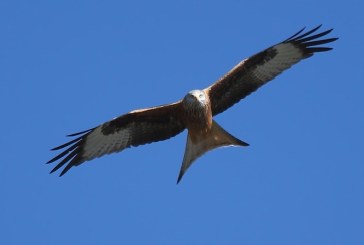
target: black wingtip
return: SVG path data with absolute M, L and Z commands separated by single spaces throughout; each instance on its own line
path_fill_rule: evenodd
M 68 164 L 62 171 L 59 176 L 60 177 L 61 177 L 66 173 L 67 173 L 70 168 L 73 167 L 73 164 Z
M 53 169 L 48 173 L 51 174 L 58 170 L 59 169 Z M 62 177 L 64 175 L 63 170 L 61 174 L 59 174 L 59 177 Z
M 327 30 L 316 34 L 314 35 L 310 35 L 312 34 L 322 27 L 322 24 L 321 24 L 316 27 L 303 33 L 302 33 L 305 28 L 302 29 L 298 32 L 285 40 L 284 42 L 292 42 L 306 43 L 307 47 L 309 44 L 310 46 L 309 41 L 314 40 L 318 42 L 322 42 L 327 43 L 332 42 L 338 39 L 339 38 L 333 38 L 321 40 L 316 40 L 319 38 L 325 36 L 333 31 L 333 28 Z M 318 43 L 314 45 L 318 45 L 321 43 Z
M 67 164 L 65 168 L 64 168 L 59 176 L 60 177 L 62 176 L 74 166 L 76 166 L 80 164 L 85 161 L 80 155 L 82 151 L 79 147 L 79 142 L 74 145 L 73 145 L 69 148 L 63 152 L 47 162 L 47 164 L 52 163 L 66 155 L 66 157 L 59 162 L 50 172 L 51 175 L 53 173 L 62 167 L 66 164 Z
M 46 163 L 47 164 L 53 163 L 54 162 L 64 157 L 50 172 L 50 174 L 53 173 L 59 169 L 66 164 L 67 164 L 65 168 L 61 173 L 60 176 L 63 176 L 71 167 L 79 164 L 85 161 L 80 155 L 82 152 L 82 144 L 84 143 L 85 139 L 87 136 L 93 129 L 89 129 L 84 131 L 69 135 L 70 136 L 80 136 L 75 139 L 72 140 L 64 144 L 51 149 L 52 151 L 63 149 L 63 152 L 57 155 Z
M 316 32 L 320 27 L 321 29 L 322 24 L 320 25 L 319 25 L 316 27 L 298 36 L 298 35 L 293 36 L 291 39 L 288 40 L 296 39 L 300 39 L 304 37 L 308 36 L 313 33 Z
M 322 27 L 322 24 L 319 25 L 314 28 L 310 30 L 305 33 L 301 34 L 306 28 L 307 27 L 304 27 L 296 33 L 285 40 L 284 42 L 287 42 L 293 39 L 299 39 L 309 35 L 313 33 Z M 334 29 L 331 29 L 325 32 L 327 32 L 328 33 L 324 34 L 325 35 L 331 32 Z
M 59 176 L 60 177 L 62 176 L 72 168 L 72 167 L 77 165 L 83 162 L 77 154 L 78 153 L 73 152 L 65 158 L 52 169 L 50 173 L 51 174 L 59 169 L 63 166 L 68 162 L 69 163 L 66 166 L 62 171 Z M 69 162 L 67 161 L 71 161 Z
M 300 49 L 303 55 L 303 59 L 310 57 L 315 53 L 318 52 L 324 52 L 332 50 L 332 48 L 330 47 L 321 46 L 335 41 L 339 39 L 337 37 L 331 38 L 326 38 L 321 39 L 333 31 L 333 28 L 316 33 L 316 31 L 323 25 L 320 25 L 312 29 L 302 33 L 298 32 L 299 35 L 296 34 L 291 37 L 282 43 L 290 43 L 294 45 Z
M 283 41 L 285 42 L 294 38 L 304 31 L 306 28 L 307 27 L 304 27 L 301 29 L 296 33 L 289 37 L 285 40 Z
M 73 140 L 59 146 L 52 148 L 51 151 L 54 151 L 59 150 L 75 143 L 76 142 L 80 141 L 84 136 L 81 136 Z
M 56 171 L 60 168 L 65 164 L 65 163 L 64 159 L 63 161 L 56 165 L 50 172 L 50 174 L 54 173 Z
M 79 132 L 66 135 L 68 137 L 72 137 L 87 133 L 95 129 L 96 128 L 92 128 L 90 129 L 89 129 Z
M 177 186 L 180 182 L 184 174 L 184 171 L 181 170 L 177 179 L 176 185 L 177 183 Z

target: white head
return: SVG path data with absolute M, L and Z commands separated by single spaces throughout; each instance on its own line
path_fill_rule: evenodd
M 193 90 L 189 92 L 188 92 L 186 96 L 184 97 L 183 101 L 184 101 L 188 104 L 192 104 L 190 103 L 196 104 L 196 102 L 200 102 L 198 103 L 201 104 L 205 105 L 207 101 L 206 95 L 205 95 L 204 91 L 200 90 Z
M 211 127 L 212 121 L 212 117 L 210 103 L 209 99 L 208 94 L 206 94 L 204 90 L 193 90 L 188 92 L 182 101 L 182 105 L 184 109 L 185 115 L 188 119 L 188 123 L 192 123 L 186 127 L 193 127 L 203 131 L 207 130 Z

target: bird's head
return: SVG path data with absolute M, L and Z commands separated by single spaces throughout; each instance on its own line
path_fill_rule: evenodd
M 209 102 L 208 97 L 203 90 L 193 90 L 187 93 L 182 102 L 183 106 L 186 111 L 188 111 L 193 114 L 196 113 L 200 113 L 204 111 L 206 111 L 207 108 L 209 108 Z
M 184 97 L 183 101 L 188 104 L 200 104 L 204 105 L 208 102 L 207 101 L 206 95 L 203 90 L 193 90 L 189 92 L 188 92 L 186 96 Z

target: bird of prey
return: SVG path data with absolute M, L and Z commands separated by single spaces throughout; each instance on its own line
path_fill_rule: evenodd
M 321 32 L 317 32 L 321 25 L 304 33 L 305 28 L 285 40 L 241 61 L 225 75 L 210 86 L 201 90 L 193 90 L 189 92 L 180 100 L 174 103 L 143 109 L 135 110 L 115 118 L 89 130 L 69 135 L 76 138 L 51 150 L 58 150 L 63 149 L 62 153 L 47 162 L 50 163 L 61 160 L 53 169 L 51 173 L 66 165 L 60 174 L 60 177 L 70 169 L 92 159 L 108 154 L 121 151 L 127 148 L 164 140 L 174 137 L 186 129 L 188 130 L 186 146 L 182 164 L 177 181 L 178 184 L 184 174 L 194 161 L 203 154 L 218 147 L 231 146 L 248 146 L 247 142 L 241 141 L 226 131 L 212 118 L 227 109 L 274 78 L 282 72 L 300 61 L 309 57 L 318 52 L 324 52 L 333 49 L 322 45 L 335 41 L 339 38 L 321 38 L 330 33 L 332 29 Z

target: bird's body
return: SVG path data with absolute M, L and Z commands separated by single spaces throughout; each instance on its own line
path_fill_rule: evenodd
M 202 90 L 192 90 L 183 98 L 182 103 L 182 110 L 184 114 L 185 121 L 185 125 L 187 129 L 200 133 L 205 133 L 211 129 L 212 123 L 212 118 L 211 105 L 208 97 L 206 93 Z
M 186 171 L 193 161 L 203 154 L 218 147 L 229 146 L 247 146 L 248 144 L 239 140 L 228 133 L 224 130 L 213 120 L 212 115 L 211 105 L 208 94 L 203 90 L 191 90 L 184 98 L 181 103 L 185 121 L 185 125 L 188 130 L 186 149 L 179 176 L 177 181 L 179 182 Z
M 186 148 L 178 180 L 178 183 L 192 162 L 206 152 L 222 146 L 247 146 L 248 144 L 236 138 L 227 132 L 213 120 L 214 116 L 224 111 L 275 77 L 282 72 L 301 60 L 310 57 L 315 53 L 331 50 L 327 47 L 316 47 L 334 41 L 338 38 L 319 39 L 332 31 L 332 29 L 314 35 L 310 35 L 318 30 L 320 26 L 302 34 L 303 29 L 288 39 L 242 61 L 218 81 L 203 90 L 192 90 L 181 100 L 174 103 L 150 108 L 132 111 L 92 129 L 70 135 L 79 137 L 52 150 L 56 150 L 69 147 L 47 163 L 51 163 L 63 158 L 51 172 L 55 171 L 67 163 L 61 174 L 66 173 L 71 167 L 79 165 L 84 162 L 110 153 L 122 151 L 126 148 L 168 139 L 180 133 L 184 130 L 188 129 Z

